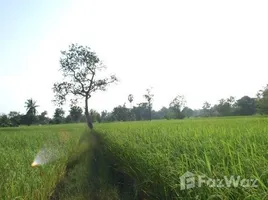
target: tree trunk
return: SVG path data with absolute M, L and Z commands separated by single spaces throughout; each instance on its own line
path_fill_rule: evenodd
M 85 100 L 85 115 L 87 120 L 87 124 L 90 129 L 93 129 L 93 124 L 91 120 L 91 118 L 89 114 L 88 107 L 88 97 L 86 97 Z

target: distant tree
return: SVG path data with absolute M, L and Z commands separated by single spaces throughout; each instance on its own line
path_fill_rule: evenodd
M 101 119 L 101 120 L 107 122 L 117 121 L 116 120 L 116 119 L 112 112 L 106 112 L 105 118 L 104 119 L 102 114 Z
M 95 110 L 91 109 L 90 112 L 91 118 L 93 121 L 94 122 L 100 122 L 100 114 Z
M 41 124 L 48 124 L 49 122 L 49 118 L 47 116 L 48 112 L 47 114 L 47 111 L 43 111 L 38 117 L 40 125 Z
M 151 93 L 152 88 L 148 89 L 146 89 L 146 95 L 145 93 L 144 97 L 147 101 L 148 102 L 147 106 L 148 104 L 149 114 L 149 120 L 153 119 L 152 118 L 152 112 L 151 114 L 152 110 L 152 103 L 154 95 Z
M 150 120 L 151 118 L 150 119 L 151 114 L 149 108 L 149 106 L 147 102 L 145 102 L 137 104 L 137 106 L 134 106 L 132 110 L 131 111 L 132 115 L 133 113 L 133 119 L 138 121 L 143 120 Z
M 216 107 L 216 109 L 220 116 L 229 116 L 234 115 L 235 109 L 235 98 L 231 96 L 232 97 L 230 97 L 225 100 L 226 99 L 221 99 L 220 98 L 219 103 Z
M 69 114 L 71 118 L 71 121 L 74 122 L 79 122 L 81 120 L 83 111 L 81 107 L 73 105 L 72 105 L 70 109 Z
M 175 118 L 174 115 L 174 113 L 173 112 L 169 112 L 165 114 L 164 118 L 168 120 Z
M 169 106 L 171 110 L 172 110 L 174 114 L 176 119 L 180 119 L 184 118 L 184 116 L 182 112 L 182 110 L 185 106 L 186 105 L 186 101 L 184 97 L 185 96 L 177 95 L 172 101 Z
M 213 105 L 215 106 L 212 106 L 210 110 L 211 110 L 211 115 L 214 116 L 220 116 L 220 113 L 218 111 L 218 105 Z
M 172 118 L 172 112 L 168 109 L 169 108 L 163 107 L 161 109 L 157 111 L 153 110 L 152 111 L 152 119 L 159 119 Z
M 231 106 L 234 105 L 235 101 L 235 97 L 231 96 L 228 98 L 227 97 L 227 101 Z
M 12 124 L 10 120 L 6 114 L 2 114 L 1 116 L 0 114 L 0 127 L 8 127 L 12 126 Z
M 81 122 L 87 123 L 87 119 L 85 115 L 86 114 L 83 114 L 80 121 Z M 91 119 L 93 118 L 91 117 L 90 115 Z
M 67 115 L 65 119 L 65 123 L 72 123 L 73 121 L 71 116 L 69 115 Z
M 211 104 L 206 101 L 205 101 L 202 108 L 203 116 L 207 117 L 211 116 Z
M 229 113 L 230 112 L 229 116 L 230 115 L 233 115 L 235 111 L 236 103 L 235 97 L 231 96 L 228 98 L 227 97 L 227 101 L 229 105 L 230 109 Z
M 22 114 L 20 117 L 20 125 L 28 125 L 29 124 L 28 121 L 28 116 L 26 114 Z
M 19 126 L 21 121 L 21 117 L 20 113 L 15 111 L 11 111 L 8 116 L 8 118 L 9 118 L 12 125 L 13 126 Z
M 152 119 L 161 119 L 161 118 L 158 111 L 154 110 L 151 111 L 152 117 Z
M 56 108 L 53 116 L 53 120 L 55 124 L 59 124 L 64 122 L 64 117 L 65 111 L 61 108 Z
M 133 95 L 131 94 L 128 95 L 128 100 L 132 108 L 132 103 L 134 99 Z
M 217 109 L 218 113 L 222 116 L 226 115 L 228 113 L 227 109 L 228 111 L 229 105 L 226 103 L 225 98 L 224 100 L 223 98 L 219 100 L 219 104 L 217 104 Z
M 164 119 L 167 114 L 168 114 L 169 110 L 168 108 L 164 107 L 163 107 L 157 112 L 160 119 Z
M 101 112 L 101 121 L 107 121 L 108 114 L 109 113 L 105 110 Z
M 112 112 L 113 118 L 117 121 L 131 121 L 133 118 L 132 114 L 130 109 L 126 107 L 125 103 L 123 106 L 120 105 L 114 108 Z
M 117 79 L 115 75 L 113 75 L 108 78 L 96 79 L 97 72 L 102 70 L 106 67 L 102 63 L 94 51 L 93 53 L 90 48 L 86 46 L 82 46 L 77 44 L 73 44 L 69 46 L 69 51 L 61 51 L 62 56 L 60 60 L 60 68 L 63 74 L 64 80 L 63 82 L 57 83 L 54 84 L 53 90 L 55 94 L 55 98 L 54 102 L 61 106 L 65 102 L 68 95 L 71 95 L 72 99 L 75 100 L 81 96 L 85 101 L 85 113 L 87 120 L 88 127 L 92 129 L 93 125 L 89 112 L 88 101 L 93 93 L 99 90 L 104 92 L 109 84 L 117 82 Z
M 37 108 L 38 107 L 40 106 L 36 105 L 36 101 L 35 101 L 31 98 L 32 99 L 27 99 L 26 103 L 25 101 L 26 112 L 27 120 L 27 124 L 30 125 L 36 120 Z
M 138 104 L 137 106 L 133 106 L 132 110 L 132 114 L 133 113 L 135 117 L 134 116 L 135 120 L 139 121 L 142 120 L 143 120 L 143 116 L 141 115 L 143 115 L 143 111 L 141 110 L 143 110 Z M 145 109 L 147 109 L 146 106 Z
M 257 109 L 258 113 L 263 114 L 261 115 L 266 114 L 268 114 L 268 83 L 264 88 L 263 90 L 259 90 L 257 94 L 256 105 L 257 103 Z
M 193 116 L 194 111 L 190 108 L 188 107 L 184 107 L 182 111 L 182 114 L 186 117 L 188 118 Z
M 237 100 L 236 105 L 236 109 L 235 113 L 238 115 L 252 115 L 256 113 L 256 106 L 255 99 L 253 98 L 248 97 L 250 96 L 243 96 L 243 97 Z
M 96 119 L 98 123 L 101 123 L 102 121 L 101 116 L 98 112 L 96 118 Z

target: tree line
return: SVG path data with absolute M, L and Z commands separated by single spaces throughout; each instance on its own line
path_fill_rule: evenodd
M 125 121 L 137 121 L 157 119 L 179 119 L 199 117 L 236 116 L 243 116 L 259 114 L 264 115 L 268 115 L 268 85 L 262 89 L 264 90 L 259 90 L 255 98 L 244 96 L 241 98 L 236 100 L 233 96 L 225 99 L 220 99 L 218 104 L 212 106 L 208 101 L 204 102 L 201 109 L 192 109 L 186 105 L 186 101 L 183 95 L 177 95 L 170 103 L 167 107 L 163 107 L 159 110 L 152 109 L 154 97 L 154 95 L 151 88 L 146 90 L 144 96 L 144 102 L 137 103 L 136 105 L 132 105 L 135 97 L 131 94 L 127 96 L 128 104 L 119 105 L 113 108 L 113 109 L 110 113 L 105 110 L 100 113 L 93 109 L 89 110 L 89 115 L 92 121 L 100 123 L 104 122 Z M 0 127 L 6 127 L 23 125 L 42 124 L 40 125 L 49 124 L 76 123 L 83 122 L 87 122 L 87 118 L 85 114 L 83 114 L 83 109 L 75 104 L 71 104 L 68 113 L 59 107 L 55 109 L 53 117 L 49 118 L 47 115 L 47 111 L 43 111 L 39 115 L 37 102 L 32 99 L 29 99 L 25 102 L 26 114 L 21 114 L 15 111 L 12 111 L 8 114 L 0 114 Z
M 89 110 L 88 102 L 92 95 L 97 91 L 105 91 L 110 84 L 117 83 L 118 79 L 115 75 L 111 75 L 104 78 L 96 78 L 101 71 L 106 68 L 95 52 L 92 51 L 90 47 L 72 43 L 67 51 L 61 51 L 60 64 L 60 70 L 62 73 L 62 79 L 58 82 L 54 83 L 53 87 L 54 97 L 53 101 L 57 107 L 52 118 L 47 117 L 46 110 L 38 114 L 37 109 L 39 107 L 34 99 L 29 99 L 25 102 L 26 114 L 20 114 L 19 112 L 13 111 L 8 114 L 4 114 L 0 115 L 0 126 L 13 126 L 37 124 L 54 124 L 80 122 L 86 122 L 89 128 L 93 130 L 93 122 L 127 121 L 140 120 L 165 119 L 180 119 L 192 117 L 230 116 L 241 115 L 268 114 L 268 85 L 258 92 L 255 98 L 245 96 L 237 100 L 233 97 L 219 100 L 218 104 L 212 106 L 209 102 L 204 102 L 202 109 L 194 110 L 186 106 L 186 101 L 183 95 L 177 95 L 170 103 L 167 107 L 162 107 L 159 111 L 153 110 L 153 105 L 154 95 L 151 88 L 146 90 L 144 96 L 144 101 L 132 106 L 134 97 L 131 93 L 128 97 L 130 107 L 125 104 L 115 107 L 111 112 L 103 111 L 99 113 L 93 109 Z M 65 118 L 65 111 L 61 108 L 67 101 L 71 102 L 70 110 Z M 84 100 L 84 109 L 76 105 L 79 98 Z
M 87 122 L 86 117 L 83 113 L 83 109 L 80 107 L 76 105 L 71 105 L 69 111 L 66 113 L 63 109 L 59 107 L 55 109 L 54 113 L 52 118 L 48 117 L 48 112 L 46 111 L 39 113 L 37 109 L 38 109 L 39 105 L 37 105 L 37 102 L 32 99 L 28 99 L 25 103 L 26 113 L 24 114 L 19 113 L 21 112 L 13 111 L 9 112 L 9 114 L 1 114 L 0 117 L 0 127 L 16 127 L 20 125 L 38 125 L 53 124 L 72 123 Z M 92 109 L 91 108 L 90 113 L 90 114 L 95 123 L 96 121 L 100 122 L 100 117 L 99 113 Z
M 228 98 L 219 100 L 218 104 L 213 105 L 208 102 L 204 102 L 202 108 L 198 109 L 192 109 L 186 105 L 187 103 L 183 95 L 177 95 L 170 103 L 167 107 L 163 107 L 157 111 L 152 109 L 152 104 L 154 96 L 149 88 L 145 91 L 147 92 L 144 96 L 146 101 L 136 104 L 135 106 L 131 106 L 134 98 L 132 94 L 129 95 L 128 100 L 130 105 L 128 108 L 125 103 L 114 108 L 111 112 L 103 111 L 101 114 L 101 121 L 135 121 L 157 119 L 179 119 L 199 117 L 210 117 L 233 116 L 247 116 L 259 114 L 260 115 L 268 115 L 268 85 L 262 89 L 258 91 L 257 95 L 253 98 L 248 96 L 244 96 L 236 100 L 232 95 Z

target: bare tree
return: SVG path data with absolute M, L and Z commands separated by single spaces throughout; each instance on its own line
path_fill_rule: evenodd
M 85 105 L 85 113 L 87 120 L 88 127 L 92 129 L 93 125 L 89 112 L 88 101 L 93 93 L 99 90 L 104 92 L 109 84 L 117 82 L 118 80 L 114 74 L 108 78 L 96 79 L 96 74 L 102 70 L 106 68 L 102 63 L 98 57 L 95 52 L 91 51 L 90 47 L 73 44 L 69 46 L 69 51 L 61 51 L 62 55 L 60 59 L 60 70 L 63 76 L 63 81 L 55 83 L 53 87 L 53 91 L 55 96 L 54 102 L 59 105 L 63 105 L 66 101 L 67 96 L 71 96 L 71 101 L 76 102 L 78 98 L 84 99 Z

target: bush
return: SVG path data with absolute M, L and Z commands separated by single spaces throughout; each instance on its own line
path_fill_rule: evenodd
M 12 125 L 11 121 L 10 120 L 7 115 L 4 114 L 0 116 L 0 127 L 11 127 Z

